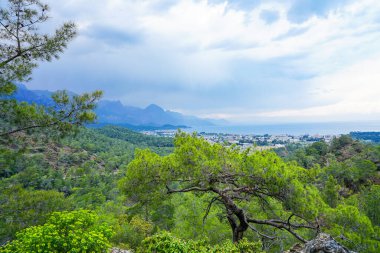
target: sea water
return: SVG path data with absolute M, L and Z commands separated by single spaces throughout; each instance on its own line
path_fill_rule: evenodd
M 356 131 L 363 132 L 380 131 L 380 121 L 372 122 L 335 122 L 313 123 L 297 123 L 275 124 L 237 125 L 213 126 L 202 126 L 183 129 L 183 131 L 190 132 L 198 132 L 235 134 L 249 134 L 262 135 L 266 134 L 275 135 L 285 134 L 294 135 L 302 135 L 306 134 L 313 135 L 330 135 L 347 134 Z

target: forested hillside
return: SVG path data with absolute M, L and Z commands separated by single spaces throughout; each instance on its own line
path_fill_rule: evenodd
M 57 141 L 33 138 L 9 145 L 5 144 L 1 145 L 0 164 L 1 210 L 0 214 L 1 232 L 1 243 L 11 239 L 19 229 L 34 225 L 43 223 L 52 211 L 78 209 L 78 208 L 93 209 L 97 208 L 109 201 L 114 201 L 118 199 L 117 181 L 123 174 L 127 165 L 133 158 L 134 151 L 137 147 L 142 148 L 149 148 L 160 154 L 168 154 L 172 149 L 172 140 L 168 139 L 151 137 L 114 127 L 106 127 L 102 129 L 90 129 L 82 128 L 77 135 Z M 120 134 L 120 138 L 106 136 L 110 130 L 115 135 Z
M 198 247 L 197 252 L 213 252 L 223 240 L 226 244 L 221 248 L 235 247 L 230 244 L 233 232 L 229 219 L 235 220 L 237 227 L 245 220 L 253 222 L 241 234 L 241 247 L 272 252 L 287 249 L 301 238 L 306 241 L 313 238 L 317 230 L 330 233 L 343 244 L 360 252 L 376 252 L 379 248 L 379 221 L 378 209 L 380 197 L 378 160 L 380 147 L 362 143 L 345 136 L 333 140 L 331 144 L 317 142 L 310 146 L 294 150 L 282 159 L 272 152 L 239 151 L 236 147 L 226 148 L 181 133 L 175 140 L 142 135 L 123 128 L 109 126 L 98 129 L 81 128 L 77 134 L 58 140 L 31 138 L 26 142 L 3 144 L 1 148 L 0 216 L 2 244 L 15 239 L 16 233 L 32 226 L 45 224 L 54 211 L 91 210 L 96 217 L 96 224 L 106 224 L 114 232 L 109 235 L 110 245 L 147 252 L 147 247 L 160 247 L 158 243 L 175 243 L 179 247 Z M 244 210 L 246 217 L 242 220 L 230 213 L 221 200 L 227 196 L 239 209 Z M 200 240 L 193 245 L 183 240 Z M 172 234 L 164 234 L 163 229 Z M 219 193 L 210 189 L 219 189 Z

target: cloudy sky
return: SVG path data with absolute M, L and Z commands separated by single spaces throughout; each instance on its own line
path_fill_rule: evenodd
M 202 117 L 221 118 L 238 123 L 269 122 L 358 121 L 380 120 L 380 0 L 374 0 L 160 0 L 47 0 L 51 8 L 49 25 L 43 29 L 52 28 L 68 20 L 77 22 L 79 35 L 70 45 L 59 61 L 44 63 L 35 71 L 29 87 L 36 89 L 68 89 L 78 93 L 98 89 L 105 90 L 105 98 L 119 100 L 125 104 L 143 107 L 155 103 L 167 109 Z

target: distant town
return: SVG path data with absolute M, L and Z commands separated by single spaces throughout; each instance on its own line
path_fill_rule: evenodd
M 288 144 L 295 144 L 306 145 L 310 144 L 314 142 L 321 141 L 329 142 L 335 137 L 341 136 L 339 135 L 294 135 L 286 134 L 272 135 L 266 134 L 262 135 L 248 134 L 238 134 L 216 133 L 211 133 L 201 132 L 196 134 L 211 143 L 219 143 L 224 145 L 229 146 L 234 144 L 239 146 L 244 149 L 252 147 L 259 150 L 277 148 L 285 147 Z M 151 131 L 141 131 L 141 133 L 148 135 L 164 137 L 174 137 L 178 130 L 153 130 Z

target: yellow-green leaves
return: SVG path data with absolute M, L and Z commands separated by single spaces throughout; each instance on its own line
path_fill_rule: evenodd
M 283 219 L 285 224 L 289 216 L 293 213 L 297 214 L 294 218 L 295 222 L 299 224 L 309 220 L 313 221 L 319 214 L 319 209 L 324 207 L 324 203 L 315 187 L 307 184 L 310 179 L 309 172 L 293 163 L 286 163 L 273 152 L 241 152 L 234 147 L 230 148 L 217 144 L 211 144 L 200 138 L 179 132 L 176 137 L 174 153 L 163 157 L 159 156 L 148 150 L 140 150 L 136 152 L 135 158 L 128 167 L 125 178 L 120 181 L 120 187 L 127 197 L 146 208 L 154 203 L 168 199 L 174 193 L 188 194 L 190 191 L 197 198 L 207 197 L 210 202 L 205 212 L 217 204 L 222 207 L 221 210 L 237 221 L 236 227 L 242 224 L 242 233 L 248 229 L 247 221 L 251 218 L 252 222 L 282 228 L 280 225 L 269 222 L 256 220 L 265 213 L 264 219 Z M 258 203 L 258 208 L 251 208 L 250 203 Z M 223 221 L 229 224 L 224 213 Z M 304 220 L 295 218 L 304 216 Z M 273 210 L 275 205 L 278 210 Z M 234 232 L 235 227 L 231 225 Z
M 175 237 L 169 233 L 164 231 L 151 237 L 146 238 L 142 243 L 142 245 L 137 252 L 142 253 L 148 252 L 165 253 L 239 253 L 243 252 L 248 253 L 261 253 L 261 243 L 255 242 L 249 242 L 248 240 L 244 239 L 239 242 L 235 244 L 229 241 L 224 242 L 214 246 L 209 245 L 205 240 L 194 241 L 192 240 L 182 240 Z
M 53 213 L 47 222 L 41 226 L 33 226 L 21 231 L 17 235 L 17 239 L 0 248 L 0 253 L 23 253 L 28 252 L 32 253 L 37 252 L 44 252 L 42 253 L 54 252 L 58 253 L 63 252 L 73 253 L 90 252 L 106 252 L 110 247 L 109 239 L 113 233 L 111 229 L 107 225 L 99 223 L 98 218 L 94 213 L 84 210 L 78 210 L 80 211 L 64 212 L 57 212 Z
M 326 231 L 336 238 L 343 244 L 353 250 L 360 252 L 379 252 L 380 247 L 380 243 L 378 239 L 380 235 L 378 227 L 373 226 L 369 218 L 359 211 L 357 207 L 352 206 L 348 205 L 339 205 L 333 209 L 329 209 L 327 213 L 327 221 L 330 225 Z

